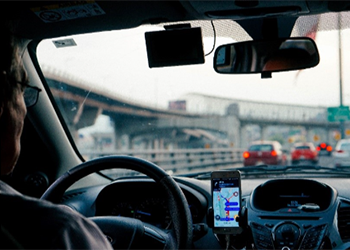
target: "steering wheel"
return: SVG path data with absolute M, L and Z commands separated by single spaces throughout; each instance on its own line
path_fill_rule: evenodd
M 169 231 L 163 230 L 133 218 L 109 216 L 90 217 L 90 219 L 96 223 L 111 242 L 114 249 L 132 249 L 149 247 L 153 249 L 188 249 L 192 247 L 192 219 L 187 201 L 181 189 L 171 176 L 168 175 L 163 169 L 152 163 L 139 158 L 128 156 L 108 156 L 91 160 L 83 163 L 75 167 L 68 171 L 55 181 L 46 191 L 41 198 L 55 203 L 58 203 L 63 194 L 73 183 L 90 174 L 99 171 L 109 169 L 120 168 L 133 170 L 144 174 L 151 178 L 165 190 L 166 194 L 165 198 L 168 202 L 170 211 L 170 215 L 173 223 L 173 229 Z

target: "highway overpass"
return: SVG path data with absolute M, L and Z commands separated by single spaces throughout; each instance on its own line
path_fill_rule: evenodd
M 311 107 L 307 106 L 252 102 L 243 100 L 222 98 L 197 94 L 189 94 L 180 100 L 186 104 L 186 110 L 159 109 L 131 102 L 120 96 L 98 90 L 89 90 L 84 87 L 84 83 L 56 72 L 45 72 L 46 79 L 60 108 L 66 110 L 64 117 L 72 132 L 93 125 L 100 114 L 108 115 L 114 122 L 116 149 L 121 147 L 119 138 L 127 134 L 128 145 L 132 145 L 132 141 L 136 138 L 144 137 L 145 141 L 150 139 L 148 147 L 162 149 L 162 144 L 169 140 L 178 140 L 181 144 L 181 138 L 184 134 L 210 137 L 210 132 L 222 135 L 223 140 L 212 138 L 218 145 L 239 148 L 246 147 L 250 140 L 246 136 L 248 127 L 254 125 L 261 129 L 260 139 L 266 139 L 267 130 L 272 126 L 304 127 L 308 131 L 307 140 L 312 141 L 315 134 L 310 131 L 320 130 L 320 140 L 332 141 L 331 131 L 339 129 L 339 123 L 327 121 L 327 107 Z M 148 132 L 155 129 L 162 134 L 162 138 L 158 138 L 156 143 L 153 138 L 147 138 Z M 206 106 L 202 103 L 210 103 Z

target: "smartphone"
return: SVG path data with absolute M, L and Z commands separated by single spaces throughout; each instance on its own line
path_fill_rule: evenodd
M 241 208 L 241 175 L 239 171 L 216 171 L 212 172 L 211 177 L 212 194 L 213 210 L 213 232 L 219 234 L 238 234 L 242 232 L 242 229 L 236 219 L 239 215 Z

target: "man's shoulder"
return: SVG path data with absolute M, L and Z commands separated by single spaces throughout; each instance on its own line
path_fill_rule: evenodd
M 42 200 L 24 195 L 17 192 L 5 192 L 0 188 L 0 203 L 3 211 L 0 215 L 0 219 L 3 225 L 22 240 L 29 241 L 28 248 L 38 248 L 38 246 L 46 248 L 54 247 L 57 248 L 68 248 L 72 247 L 76 248 L 93 249 L 111 249 L 111 247 L 97 226 L 91 221 L 87 219 L 82 215 L 67 206 L 55 204 L 48 201 Z
M 81 218 L 82 216 L 67 206 L 54 204 L 48 201 L 43 200 L 21 194 L 5 183 L 0 180 L 0 203 L 4 205 L 2 205 L 2 209 L 13 214 L 21 215 L 25 215 L 29 216 L 28 219 L 33 218 L 37 215 L 43 218 L 46 218 L 47 222 L 49 223 L 54 220 L 60 222 L 56 225 L 64 224 L 68 221 L 76 220 Z M 2 215 L 8 216 L 8 213 L 2 213 Z
M 51 203 L 51 202 L 28 196 L 15 193 L 10 193 L 0 192 L 0 203 L 4 205 L 2 205 L 2 209 L 8 210 L 8 212 L 12 211 L 14 213 L 18 211 L 19 212 L 24 215 L 26 214 L 32 217 L 38 214 L 42 217 L 48 216 L 48 220 L 62 220 L 66 219 L 70 220 L 80 216 L 79 214 L 68 207 L 63 205 L 58 205 Z

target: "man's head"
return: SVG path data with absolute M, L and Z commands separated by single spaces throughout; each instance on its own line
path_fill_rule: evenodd
M 294 70 L 315 65 L 315 57 L 309 54 L 309 53 L 302 49 L 292 48 L 288 48 L 290 49 L 280 49 L 277 53 L 273 55 L 269 58 L 268 59 L 263 68 L 263 71 L 275 71 Z
M 25 115 L 27 110 L 25 104 L 23 94 L 27 78 L 26 72 L 23 66 L 20 53 L 20 41 L 13 37 L 9 31 L 2 32 L 2 37 L 0 40 L 0 116 L 0 159 L 1 175 L 6 175 L 12 172 L 20 153 L 20 138 L 22 133 Z

